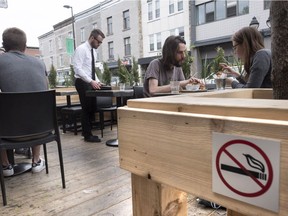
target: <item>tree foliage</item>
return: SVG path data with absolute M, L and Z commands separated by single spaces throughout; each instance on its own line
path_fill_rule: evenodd
M 70 86 L 74 86 L 75 84 L 75 73 L 74 68 L 72 64 L 70 64 L 70 82 L 71 80 Z
M 97 66 L 95 69 L 95 72 L 98 78 L 102 83 L 103 81 L 103 79 L 101 71 Z
M 138 69 L 138 63 L 135 58 L 136 57 L 133 57 L 132 64 L 132 73 L 134 84 L 134 85 L 138 86 L 138 85 L 140 81 L 140 79 Z
M 106 62 L 104 62 L 103 65 L 104 70 L 102 78 L 102 82 L 106 85 L 110 85 L 111 84 L 111 80 L 112 76 L 111 72 Z
M 119 57 L 118 60 L 118 70 L 119 82 L 122 83 L 127 83 L 131 80 L 130 79 L 129 80 L 130 76 L 129 72 L 125 66 L 126 65 L 123 65 Z
M 211 60 L 213 61 L 208 61 L 207 56 L 206 57 L 203 64 L 202 65 L 202 77 L 206 79 L 212 78 L 213 75 L 217 73 L 217 72 L 222 70 L 220 63 L 222 63 L 231 64 L 226 60 L 225 56 L 225 52 L 223 48 L 219 46 L 219 47 L 216 48 L 216 56 Z
M 226 59 L 225 58 L 225 52 L 223 48 L 219 46 L 219 47 L 216 48 L 216 52 L 217 52 L 216 56 L 211 63 L 210 67 L 213 74 L 214 73 L 218 73 L 216 72 L 221 71 L 222 67 L 218 64 L 223 63 L 228 63 Z
M 57 81 L 57 73 L 55 68 L 53 64 L 52 63 L 50 70 L 50 72 L 48 76 L 49 83 L 49 87 L 53 89 L 54 88 L 56 87 Z
M 191 76 L 191 66 L 193 62 L 193 58 L 187 50 L 185 53 L 185 57 L 184 61 L 182 65 L 182 69 L 186 80 L 187 79 Z

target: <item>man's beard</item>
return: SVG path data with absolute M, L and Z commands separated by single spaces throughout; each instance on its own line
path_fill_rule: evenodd
M 182 61 L 178 61 L 174 63 L 174 66 L 177 67 L 181 67 L 183 63 Z

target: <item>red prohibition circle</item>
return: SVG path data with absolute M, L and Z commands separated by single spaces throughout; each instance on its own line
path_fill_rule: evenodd
M 269 159 L 265 153 L 256 145 L 248 141 L 238 139 L 240 140 L 232 140 L 224 144 L 219 150 L 216 157 L 216 166 L 217 172 L 219 176 L 222 181 L 230 190 L 239 195 L 247 197 L 256 197 L 261 195 L 265 193 L 270 187 L 272 183 L 273 179 L 273 171 L 271 163 Z M 255 149 L 255 150 L 259 152 L 264 159 L 268 167 L 268 173 L 269 173 L 267 182 L 265 186 L 260 190 L 257 192 L 252 193 L 248 193 L 242 192 L 234 188 L 226 181 L 221 172 L 220 167 L 220 158 L 221 154 L 226 150 L 224 149 L 234 144 L 240 144 L 247 145 Z

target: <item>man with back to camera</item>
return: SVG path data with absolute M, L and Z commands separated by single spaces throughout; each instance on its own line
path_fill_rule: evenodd
M 100 89 L 102 84 L 95 73 L 95 66 L 96 54 L 93 49 L 97 49 L 101 45 L 105 36 L 100 29 L 93 29 L 87 41 L 76 48 L 73 58 L 73 65 L 75 73 L 75 86 L 79 96 L 82 109 L 81 121 L 82 127 L 82 134 L 86 142 L 102 142 L 97 136 L 93 136 L 91 130 L 92 132 L 92 124 L 91 122 L 94 117 L 96 108 L 96 99 L 92 97 L 86 97 L 86 91 L 93 89 Z
M 150 97 L 157 93 L 168 93 L 171 91 L 170 82 L 173 78 L 175 80 L 180 81 L 180 85 L 183 89 L 188 83 L 196 82 L 201 83 L 199 79 L 191 77 L 190 79 L 186 80 L 185 79 L 183 72 L 181 67 L 185 59 L 186 43 L 184 39 L 180 36 L 169 36 L 165 41 L 162 50 L 162 57 L 159 59 L 155 59 L 152 61 L 150 63 L 145 74 L 144 83 L 144 87 L 143 92 L 145 97 Z
M 18 28 L 7 28 L 2 34 L 3 46 L 6 52 L 0 55 L 0 90 L 3 92 L 26 92 L 41 91 L 48 90 L 48 82 L 46 68 L 43 62 L 36 58 L 28 55 L 24 54 L 26 47 L 26 42 L 27 40 L 25 32 Z M 41 172 L 45 167 L 45 162 L 40 156 L 40 145 L 32 147 L 32 172 L 34 173 Z M 3 172 L 4 176 L 10 176 L 14 174 L 14 170 L 7 157 L 7 154 L 5 150 L 1 151 L 2 157 L 2 162 Z

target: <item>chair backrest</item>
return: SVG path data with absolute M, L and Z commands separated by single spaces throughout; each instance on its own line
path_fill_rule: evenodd
M 113 106 L 113 98 L 111 97 L 99 96 L 97 97 L 96 98 L 96 107 L 97 109 L 102 108 L 108 108 Z M 97 91 L 106 90 L 110 90 L 113 88 L 110 86 L 101 86 L 101 89 Z
M 96 97 L 96 102 L 97 106 L 96 104 L 97 109 L 102 108 L 108 108 L 113 106 L 113 99 L 112 97 L 98 96 L 100 97 Z
M 56 111 L 56 107 L 55 90 L 48 90 L 46 91 L 34 92 L 20 93 L 0 92 L 0 138 L 11 138 L 26 137 L 43 134 L 55 130 L 56 134 L 58 127 L 57 122 Z
M 133 86 L 134 94 L 134 98 L 144 98 L 143 90 L 143 86 Z

